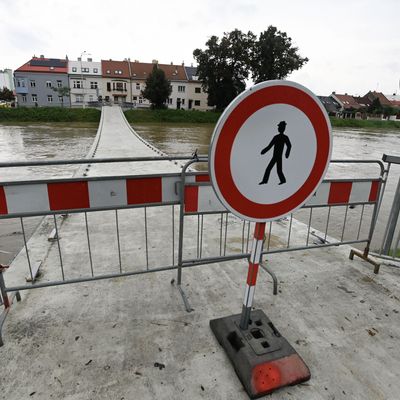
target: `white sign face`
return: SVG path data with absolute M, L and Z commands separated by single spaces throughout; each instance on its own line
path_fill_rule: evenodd
M 286 81 L 269 81 L 257 85 L 238 96 L 228 107 L 220 119 L 215 129 L 210 148 L 210 175 L 215 192 L 222 203 L 235 214 L 245 219 L 262 222 L 279 218 L 299 208 L 312 195 L 323 178 L 330 160 L 331 148 L 331 129 L 329 119 L 323 107 L 316 96 L 300 85 Z
M 316 144 L 315 133 L 312 125 L 304 113 L 295 107 L 283 104 L 266 106 L 253 114 L 240 129 L 234 141 L 230 160 L 233 179 L 241 193 L 249 199 L 258 203 L 274 203 L 279 202 L 289 197 L 299 189 L 301 185 L 308 177 L 314 164 L 316 153 Z M 284 157 L 288 147 L 285 143 L 281 150 L 276 148 L 279 144 L 274 143 L 270 149 L 264 154 L 260 154 L 275 138 L 282 136 L 278 130 L 278 125 L 282 120 L 287 123 L 283 135 L 287 136 L 291 147 L 289 157 Z M 266 170 L 270 164 L 272 168 L 269 175 L 268 183 L 261 183 Z M 281 185 L 278 173 L 279 163 L 282 163 L 281 169 L 286 182 Z M 302 145 L 306 142 L 307 146 Z

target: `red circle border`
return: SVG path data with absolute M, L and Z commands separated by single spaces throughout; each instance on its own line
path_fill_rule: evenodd
M 288 214 L 303 204 L 315 190 L 323 176 L 330 158 L 331 143 L 330 128 L 324 113 L 319 105 L 312 96 L 302 90 L 292 86 L 280 85 L 275 85 L 262 88 L 253 92 L 242 100 L 232 110 L 220 129 L 212 161 L 216 183 L 222 197 L 231 208 L 242 216 L 257 220 L 270 220 Z M 316 145 L 317 151 L 315 161 L 311 171 L 306 181 L 296 192 L 286 199 L 272 204 L 263 204 L 254 202 L 243 195 L 236 186 L 231 173 L 230 164 L 231 152 L 236 135 L 242 126 L 250 116 L 260 109 L 273 104 L 288 104 L 301 110 L 311 122 L 316 136 Z

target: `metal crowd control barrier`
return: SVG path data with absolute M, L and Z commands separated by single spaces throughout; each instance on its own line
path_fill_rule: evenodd
M 118 158 L 1 163 L 0 167 L 25 167 L 72 164 L 170 161 L 187 160 L 180 173 L 91 177 L 5 182 L 0 184 L 0 219 L 18 218 L 21 227 L 24 249 L 9 269 L 21 268 L 22 262 L 26 263 L 27 282 L 7 284 L 8 279 L 4 279 L 5 268 L 0 268 L 0 292 L 4 310 L 0 318 L 0 330 L 14 298 L 20 300 L 19 291 L 31 289 L 177 269 L 177 286 L 182 296 L 187 312 L 192 310 L 182 288 L 182 270 L 189 267 L 245 258 L 249 257 L 250 223 L 241 221 L 223 208 L 214 194 L 207 172 L 195 172 L 188 169 L 193 163 L 207 163 L 207 156 L 191 156 Z M 331 164 L 376 164 L 378 168 L 376 176 L 362 179 L 326 179 L 320 186 L 315 194 L 299 212 L 306 223 L 298 223 L 296 213 L 285 219 L 270 223 L 263 254 L 267 254 L 349 244 L 366 243 L 368 249 L 374 229 L 378 207 L 380 201 L 384 170 L 383 163 L 375 160 L 334 160 Z M 37 245 L 31 247 L 25 232 L 24 219 L 32 216 L 43 216 L 48 224 L 54 225 L 51 244 L 46 243 L 46 251 L 54 256 L 51 260 L 58 259 L 59 269 L 46 268 L 44 276 L 39 275 L 39 265 L 34 264 L 31 253 L 37 251 Z M 63 249 L 70 234 L 69 248 L 77 240 L 76 233 L 68 230 L 71 226 L 78 227 L 87 246 L 86 256 L 80 253 L 79 263 L 70 262 L 73 257 Z M 115 252 L 106 260 L 96 263 L 96 241 L 104 236 L 106 229 L 108 237 L 115 245 Z M 342 210 L 340 238 L 335 239 L 328 233 L 333 219 L 338 220 L 334 210 Z M 313 230 L 314 215 L 327 209 L 324 232 Z M 104 227 L 90 224 L 91 214 L 102 213 Z M 154 243 L 150 234 L 152 223 L 159 234 L 164 234 L 165 238 Z M 272 276 L 274 283 L 274 293 L 278 292 L 275 274 L 261 265 Z M 151 248 L 157 248 L 157 253 L 163 250 L 163 257 L 153 257 Z M 85 257 L 87 261 L 86 273 L 81 266 Z M 132 242 L 141 242 L 139 248 L 132 248 Z M 69 214 L 70 225 L 63 226 Z M 135 231 L 132 239 L 133 226 Z
M 400 262 L 400 221 L 399 217 L 400 213 L 400 178 L 398 178 L 393 200 L 382 240 L 381 246 L 377 252 L 371 253 L 375 256 L 391 262 Z M 400 165 L 400 156 L 388 155 L 384 154 L 382 159 L 387 165 L 385 172 L 388 179 L 392 165 Z M 400 267 L 398 264 L 390 264 L 391 266 Z M 384 194 L 384 187 L 382 193 L 382 198 Z

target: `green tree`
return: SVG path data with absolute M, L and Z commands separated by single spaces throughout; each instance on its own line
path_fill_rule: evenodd
M 298 53 L 298 48 L 292 45 L 292 39 L 284 32 L 279 31 L 273 26 L 269 26 L 268 29 L 260 34 L 258 40 L 255 41 L 251 52 L 250 68 L 252 72 L 252 78 L 255 83 L 261 82 L 267 80 L 280 79 L 284 79 L 292 72 L 301 68 L 304 64 L 308 62 L 308 58 L 301 57 Z
M 197 70 L 197 74 L 202 82 L 203 89 L 208 93 L 208 105 L 213 106 L 218 110 L 223 110 L 238 94 L 244 90 L 246 85 L 245 81 L 249 75 L 250 52 L 255 38 L 253 32 L 243 33 L 238 29 L 224 34 L 221 40 L 216 36 L 212 36 L 206 43 L 206 50 L 195 49 L 193 54 L 198 64 Z
M 0 91 L 0 100 L 7 101 L 14 101 L 14 95 L 12 91 L 6 87 L 2 87 L 4 88 L 1 90 Z
M 373 114 L 382 114 L 383 112 L 383 108 L 380 101 L 378 97 L 376 97 L 368 108 L 368 113 Z
M 155 64 L 152 71 L 146 80 L 146 88 L 142 91 L 142 95 L 151 102 L 152 108 L 157 109 L 165 108 L 165 103 L 171 93 L 172 89 L 170 82 L 166 79 L 165 72 L 161 69 Z
M 272 79 L 283 79 L 293 71 L 302 67 L 309 60 L 299 56 L 297 47 L 292 46 L 291 38 L 286 33 L 278 31 L 276 27 L 270 26 L 267 30 L 261 33 L 259 38 L 250 31 L 246 34 L 237 29 L 224 35 L 220 40 L 217 36 L 213 36 L 207 41 L 205 50 L 195 49 L 193 55 L 198 64 L 197 74 L 202 82 L 203 88 L 208 94 L 208 104 L 222 111 L 245 87 L 250 74 L 255 83 Z
M 62 97 L 62 101 L 61 106 L 64 107 L 64 97 L 69 97 L 70 95 L 70 90 L 68 87 L 62 86 L 64 87 L 59 87 L 55 88 L 55 87 L 52 88 L 54 92 L 56 92 L 58 96 Z

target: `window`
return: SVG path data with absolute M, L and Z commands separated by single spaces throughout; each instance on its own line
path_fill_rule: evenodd
M 25 94 L 23 95 L 22 96 L 22 102 L 26 102 L 27 100 L 27 98 Z
M 61 103 L 63 103 L 63 97 L 62 96 L 58 96 L 58 101 Z
M 200 87 L 196 87 L 195 89 L 195 93 L 201 93 L 201 88 Z
M 183 97 L 182 100 L 181 104 L 184 105 L 185 103 L 185 99 Z
M 85 68 L 81 68 L 81 72 L 89 73 L 87 72 L 89 72 L 89 68 L 83 67 Z
M 137 96 L 133 96 L 133 101 L 137 101 Z
M 32 94 L 32 102 L 37 102 L 38 101 L 37 96 L 37 94 Z
M 62 87 L 62 81 L 61 80 L 57 80 L 57 87 L 60 88 Z
M 139 97 L 139 104 L 142 104 L 143 100 L 143 98 L 141 97 Z
M 50 103 L 54 102 L 53 101 L 53 96 L 52 95 L 48 95 L 47 97 L 47 101 Z
M 111 91 L 111 83 L 109 82 L 107 82 L 107 91 Z
M 98 73 L 98 68 L 93 68 L 93 72 L 95 73 Z
M 172 98 L 169 98 L 168 101 L 169 104 L 172 104 L 173 100 Z
M 109 70 L 107 70 L 106 73 L 109 74 L 112 72 Z
M 185 92 L 185 86 L 178 86 L 178 92 Z
M 126 91 L 126 82 L 113 82 L 113 90 L 118 91 Z
M 32 87 L 36 87 L 36 83 L 35 80 L 31 80 L 30 82 L 30 86 Z
M 83 101 L 82 95 L 76 95 L 76 103 L 82 103 Z
M 200 106 L 200 100 L 195 100 L 194 104 L 195 102 L 195 106 Z
M 90 88 L 93 89 L 97 89 L 98 87 L 98 82 L 96 81 L 92 81 L 94 82 L 90 82 Z
M 74 80 L 73 83 L 73 88 L 83 88 L 83 86 L 82 81 L 78 80 Z
M 89 101 L 92 102 L 93 102 L 93 95 L 89 95 Z
M 77 67 L 72 67 L 72 72 L 77 72 Z
M 25 80 L 21 79 L 17 81 L 17 87 L 25 87 Z
M 123 75 L 122 74 L 122 70 L 115 70 L 115 74 Z
M 50 81 L 46 81 L 46 86 L 47 88 L 51 88 L 52 86 L 52 82 Z
M 140 90 L 140 83 L 136 83 L 136 90 Z

